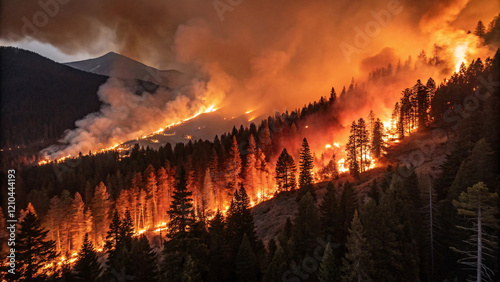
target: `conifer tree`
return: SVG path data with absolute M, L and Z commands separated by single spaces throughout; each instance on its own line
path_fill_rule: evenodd
M 418 130 L 422 130 L 426 128 L 428 123 L 428 116 L 427 112 L 429 107 L 429 100 L 428 89 L 422 84 L 420 80 L 417 80 L 417 82 L 413 90 L 416 95 L 417 104 L 417 108 Z
M 142 235 L 138 238 L 134 238 L 132 243 L 128 257 L 127 266 L 127 272 L 130 276 L 143 281 L 155 281 L 158 273 L 157 264 L 156 254 L 151 248 L 148 240 L 145 235 Z
M 336 93 L 334 87 L 332 87 L 330 92 L 330 96 L 329 100 L 330 104 L 334 104 L 336 100 L 337 96 L 336 98 Z
M 91 241 L 87 232 L 84 236 L 83 243 L 78 253 L 78 257 L 76 262 L 74 266 L 75 277 L 77 281 L 98 281 L 102 271 L 97 255 L 96 251 Z
M 330 234 L 337 243 L 340 241 L 339 234 L 339 230 L 341 230 L 343 224 L 340 219 L 341 215 L 340 210 L 339 203 L 336 196 L 335 188 L 332 182 L 329 182 L 327 185 L 325 194 L 319 208 L 320 214 L 320 221 L 322 229 L 326 237 Z
M 158 194 L 158 218 L 160 222 L 167 222 L 168 217 L 167 216 L 167 212 L 169 208 L 171 202 L 174 183 L 173 173 L 171 171 L 170 165 L 167 161 L 165 167 L 160 167 L 157 172 L 157 176 Z
M 359 175 L 359 166 L 357 149 L 359 145 L 358 144 L 358 137 L 357 139 L 358 133 L 358 126 L 357 124 L 354 120 L 351 126 L 348 142 L 346 145 L 346 155 L 347 155 L 346 159 L 349 165 L 349 170 L 350 174 L 356 177 Z
M 146 224 L 149 226 L 155 226 L 159 223 L 158 212 L 158 208 L 159 194 L 156 175 L 153 167 L 150 163 L 146 169 L 144 173 L 144 177 L 146 180 L 145 186 L 148 202 L 148 213 L 150 216 L 149 222 Z
M 372 133 L 374 132 L 375 120 L 375 115 L 373 111 L 374 110 L 370 110 L 368 117 L 369 128 L 369 132 Z
M 379 118 L 377 118 L 374 124 L 372 134 L 371 151 L 373 155 L 374 158 L 378 158 L 381 157 L 384 149 L 384 143 L 383 139 L 384 133 L 383 123 L 381 122 Z
M 73 211 L 71 223 L 74 241 L 74 245 L 75 249 L 79 248 L 83 243 L 83 239 L 85 235 L 88 231 L 89 226 L 87 226 L 85 215 L 85 206 L 80 193 L 76 192 L 74 198 L 72 202 L 72 209 Z
M 256 258 L 254 253 L 252 250 L 248 237 L 244 234 L 243 238 L 236 257 L 235 263 L 236 269 L 235 269 L 237 281 L 247 282 L 257 281 L 256 272 L 257 274 Z
M 309 186 L 313 184 L 313 158 L 306 138 L 304 138 L 302 143 L 302 147 L 300 153 L 300 158 L 299 165 L 300 169 L 299 178 L 299 187 L 302 188 Z
M 55 269 L 54 262 L 58 255 L 55 249 L 55 242 L 47 239 L 47 231 L 42 228 L 39 218 L 30 210 L 28 210 L 20 225 L 16 240 L 16 279 L 22 281 L 27 281 L 42 280 L 47 278 L 47 271 Z M 46 265 L 53 265 L 51 267 L 46 268 Z
M 349 235 L 346 244 L 347 252 L 343 261 L 344 271 L 344 279 L 347 281 L 371 281 L 371 256 L 365 235 L 363 226 L 359 219 L 357 211 L 355 211 L 352 223 L 349 229 Z
M 357 128 L 357 133 L 355 136 L 356 140 L 357 138 L 356 145 L 357 154 L 359 157 L 359 166 L 360 172 L 361 172 L 365 171 L 368 166 L 369 168 L 370 161 L 368 158 L 369 150 L 370 152 L 369 134 L 367 129 L 366 128 L 365 122 L 361 117 L 358 121 Z
M 342 230 L 341 235 L 341 246 L 343 247 L 346 241 L 348 233 L 348 229 L 353 219 L 354 214 L 358 206 L 358 201 L 356 192 L 352 184 L 347 181 L 343 184 L 343 189 L 339 203 L 341 214 L 341 226 Z
M 225 247 L 225 238 L 224 234 L 225 230 L 224 216 L 218 209 L 213 219 L 209 221 L 209 225 L 208 229 L 209 235 L 209 245 L 208 243 L 209 250 L 209 281 L 217 281 L 224 280 L 228 273 L 226 265 L 220 263 L 225 260 L 225 255 L 224 251 Z
M 292 156 L 290 156 L 285 148 L 280 155 L 277 162 L 276 167 L 276 184 L 279 191 L 290 191 L 296 189 L 296 167 Z
M 242 168 L 241 159 L 238 144 L 235 136 L 233 136 L 230 150 L 228 159 L 226 165 L 226 172 L 227 190 L 228 188 L 227 194 L 232 195 L 237 188 L 239 183 L 241 183 L 241 178 L 240 176 Z
M 256 202 L 258 200 L 257 196 L 258 192 L 256 186 L 257 188 L 256 173 L 256 161 L 257 163 L 256 154 L 256 147 L 255 140 L 252 133 L 249 138 L 246 157 L 245 178 L 245 185 L 249 195 L 252 200 Z
M 254 220 L 250 207 L 250 202 L 242 183 L 239 188 L 235 193 L 227 214 L 227 226 L 226 230 L 227 234 L 227 239 L 234 252 L 237 252 L 239 245 L 245 234 L 247 236 L 255 255 L 257 255 L 264 249 L 256 234 Z
M 285 253 L 282 247 L 278 246 L 270 262 L 265 275 L 264 277 L 264 281 L 267 282 L 281 281 L 282 279 L 283 273 L 285 273 L 288 269 Z
M 172 198 L 173 198 L 168 214 L 170 217 L 168 237 L 172 238 L 178 236 L 182 237 L 187 236 L 187 233 L 192 225 L 194 224 L 194 214 L 192 202 L 192 192 L 187 190 L 186 175 L 184 168 L 180 168 L 179 174 L 175 188 Z
M 273 151 L 273 146 L 270 132 L 269 127 L 267 120 L 263 120 L 259 131 L 259 140 L 258 145 L 264 154 L 266 158 L 266 161 L 270 161 L 269 160 Z
M 325 248 L 321 263 L 319 268 L 318 275 L 318 282 L 330 282 L 341 281 L 340 272 L 336 262 L 335 256 L 331 246 L 331 242 L 328 242 Z
M 110 255 L 108 259 L 109 260 L 111 260 L 112 255 L 116 249 L 120 242 L 121 236 L 121 227 L 122 223 L 119 216 L 117 211 L 115 210 L 108 230 L 107 233 L 104 249 Z
M 315 243 L 315 239 L 319 229 L 319 218 L 318 211 L 314 202 L 313 198 L 309 192 L 303 196 L 298 205 L 298 209 L 292 230 L 293 244 L 293 256 L 296 261 L 302 261 L 307 254 L 313 251 L 313 247 Z
M 486 33 L 486 30 L 484 25 L 482 21 L 480 19 L 477 24 L 476 28 L 474 32 L 475 35 L 481 38 L 484 38 Z
M 459 263 L 475 268 L 475 272 L 470 281 L 493 281 L 495 274 L 493 270 L 495 262 L 494 258 L 497 254 L 498 230 L 500 229 L 497 217 L 498 215 L 498 193 L 490 193 L 484 182 L 479 182 L 460 194 L 458 200 L 453 200 L 453 205 L 457 208 L 458 214 L 470 219 L 470 223 L 466 226 L 457 226 L 461 229 L 470 234 L 469 239 L 465 241 L 466 245 L 461 249 L 453 248 L 464 256 L 459 261 Z
M 103 244 L 109 223 L 110 205 L 110 201 L 108 192 L 106 187 L 103 182 L 99 182 L 101 183 L 95 188 L 94 195 L 92 199 L 91 207 L 93 222 L 93 228 L 94 240 L 98 246 Z

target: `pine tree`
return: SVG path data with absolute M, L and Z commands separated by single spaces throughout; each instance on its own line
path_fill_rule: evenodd
M 477 26 L 474 32 L 475 35 L 481 38 L 484 38 L 486 33 L 486 30 L 484 25 L 482 21 L 480 19 L 477 24 Z
M 287 269 L 288 271 L 288 267 L 285 254 L 282 247 L 278 246 L 270 262 L 265 275 L 264 277 L 264 281 L 267 282 L 281 281 L 282 279 L 283 274 Z
M 347 181 L 343 184 L 343 189 L 339 203 L 341 215 L 340 219 L 341 227 L 341 246 L 343 247 L 346 241 L 348 234 L 348 229 L 353 219 L 354 214 L 358 207 L 358 201 L 356 192 L 352 184 Z
M 267 120 L 263 120 L 262 124 L 259 131 L 259 140 L 258 144 L 260 149 L 261 149 L 264 154 L 266 158 L 267 163 L 268 162 L 270 158 L 273 151 L 273 146 L 270 132 Z
M 370 161 L 368 158 L 369 153 L 370 149 L 369 136 L 368 130 L 366 128 L 365 122 L 361 117 L 358 121 L 356 138 L 357 138 L 356 144 L 357 154 L 359 157 L 359 164 L 360 172 L 364 172 L 369 165 L 370 165 Z
M 369 127 L 370 125 L 369 130 L 369 132 L 372 133 L 374 132 L 375 120 L 375 116 L 373 110 L 370 110 L 368 117 Z
M 232 141 L 231 147 L 226 165 L 226 172 L 227 190 L 228 188 L 227 194 L 232 195 L 237 188 L 239 183 L 241 183 L 241 178 L 240 176 L 242 168 L 241 159 L 238 144 L 235 136 L 233 136 Z
M 245 185 L 247 190 L 250 197 L 254 202 L 258 202 L 258 196 L 257 198 L 258 193 L 256 177 L 256 161 L 257 163 L 256 154 L 256 147 L 255 140 L 252 133 L 249 138 L 246 157 L 245 178 Z
M 313 251 L 313 247 L 315 243 L 316 234 L 319 232 L 319 218 L 318 211 L 314 202 L 313 198 L 309 192 L 304 196 L 303 196 L 299 203 L 292 231 L 293 243 L 294 244 L 293 251 L 293 256 L 296 261 L 302 261 L 306 255 Z
M 341 279 L 339 271 L 333 251 L 330 242 L 326 245 L 318 273 L 318 282 L 333 282 L 340 281 Z
M 19 281 L 33 281 L 37 279 L 42 280 L 47 277 L 47 272 L 55 267 L 53 264 L 58 255 L 55 249 L 55 242 L 47 239 L 47 231 L 42 228 L 39 218 L 32 211 L 28 210 L 28 211 L 20 224 L 16 240 L 16 276 Z M 47 269 L 45 265 L 51 265 Z
M 145 235 L 142 235 L 138 238 L 134 238 L 131 245 L 130 252 L 128 256 L 128 261 L 127 274 L 143 281 L 155 281 L 158 273 L 157 265 L 156 254 L 151 248 L 148 240 Z
M 165 167 L 160 167 L 157 172 L 157 178 L 156 176 L 158 188 L 158 216 L 159 222 L 167 222 L 167 212 L 169 208 L 171 202 L 173 187 L 173 178 L 170 172 L 171 168 L 168 162 Z
M 280 155 L 277 162 L 276 167 L 276 184 L 279 191 L 290 191 L 296 189 L 296 169 L 294 161 L 292 156 L 290 156 L 285 148 Z
M 103 244 L 105 237 L 106 232 L 107 234 L 107 228 L 109 225 L 110 203 L 109 195 L 107 189 L 103 182 L 99 182 L 101 183 L 95 188 L 94 195 L 92 199 L 91 207 L 93 222 L 93 228 L 94 240 L 97 246 L 99 246 Z
M 354 120 L 351 126 L 348 142 L 346 145 L 346 153 L 347 157 L 346 159 L 349 165 L 349 170 L 351 174 L 356 178 L 359 174 L 359 167 L 357 150 L 358 146 L 357 142 L 358 140 L 357 135 L 358 137 L 358 126 L 357 124 Z
M 484 182 L 479 182 L 460 194 L 458 200 L 453 200 L 453 205 L 457 208 L 458 214 L 470 219 L 468 226 L 457 226 L 461 229 L 470 234 L 470 238 L 464 242 L 468 245 L 460 249 L 453 248 L 464 256 L 459 262 L 467 266 L 475 268 L 475 275 L 472 275 L 471 281 L 493 281 L 494 274 L 493 268 L 495 261 L 491 259 L 496 256 L 498 238 L 496 234 L 500 228 L 497 217 L 498 213 L 498 193 L 490 193 Z
M 144 178 L 146 179 L 145 188 L 147 196 L 148 202 L 148 214 L 150 215 L 150 219 L 148 221 L 147 226 L 156 226 L 159 222 L 158 213 L 158 209 L 159 193 L 155 171 L 151 163 L 146 169 L 144 173 Z
M 77 260 L 74 267 L 75 277 L 77 281 L 98 281 L 102 271 L 97 255 L 96 251 L 92 243 L 89 238 L 88 233 L 85 233 L 82 246 L 79 251 Z
M 79 248 L 83 243 L 83 239 L 85 235 L 88 231 L 89 226 L 87 226 L 85 215 L 85 206 L 81 196 L 78 192 L 76 192 L 72 204 L 72 209 L 73 211 L 71 223 L 72 228 L 74 241 L 74 245 L 75 249 Z
M 306 138 L 304 138 L 302 143 L 302 147 L 300 153 L 300 158 L 299 165 L 300 169 L 299 178 L 299 187 L 302 188 L 309 186 L 313 184 L 313 158 Z
M 422 84 L 420 80 L 417 80 L 417 82 L 413 89 L 414 94 L 415 92 L 417 103 L 417 108 L 418 130 L 422 130 L 426 128 L 428 123 L 428 116 L 427 114 L 429 106 L 429 102 L 428 89 Z
M 257 281 L 256 275 L 257 269 L 256 262 L 256 258 L 254 253 L 250 245 L 248 237 L 244 234 L 243 238 L 236 257 L 235 263 L 236 269 L 235 269 L 237 281 L 247 282 Z
M 184 168 L 180 168 L 179 174 L 175 188 L 172 198 L 173 198 L 168 214 L 170 217 L 168 237 L 171 238 L 178 236 L 181 237 L 187 236 L 188 229 L 194 224 L 194 214 L 192 202 L 192 192 L 187 190 L 186 175 Z
M 340 242 L 339 229 L 342 229 L 343 224 L 340 219 L 341 216 L 339 204 L 336 195 L 335 188 L 332 182 L 329 182 L 327 185 L 325 194 L 319 208 L 320 214 L 320 220 L 321 226 L 325 236 L 331 235 L 336 243 Z
M 374 124 L 372 134 L 371 151 L 372 153 L 374 158 L 380 158 L 382 155 L 384 148 L 385 148 L 383 139 L 384 133 L 383 123 L 381 122 L 379 118 L 377 118 Z
M 237 252 L 239 245 L 245 234 L 247 236 L 253 251 L 257 255 L 263 251 L 263 246 L 256 234 L 254 220 L 250 207 L 250 202 L 242 183 L 239 188 L 235 193 L 227 214 L 227 226 L 226 230 L 227 234 L 227 239 L 234 252 Z
M 225 264 L 221 264 L 225 259 L 224 253 L 225 245 L 224 237 L 225 228 L 224 217 L 222 213 L 218 209 L 213 219 L 209 221 L 209 228 L 208 226 L 209 236 L 210 240 L 208 245 L 209 249 L 209 281 L 217 281 L 224 280 L 225 276 L 226 278 L 229 271 L 228 271 Z
M 349 229 L 349 236 L 346 243 L 347 252 L 343 261 L 344 269 L 344 279 L 347 281 L 371 281 L 371 255 L 369 251 L 369 247 L 366 239 L 363 226 L 359 219 L 357 211 L 354 214 L 353 220 Z
M 383 220 L 379 219 L 377 224 L 384 228 L 382 236 L 384 236 L 383 243 L 384 245 L 382 253 L 378 256 L 382 256 L 385 261 L 382 265 L 374 265 L 375 269 L 382 275 L 388 279 L 402 279 L 405 281 L 419 281 L 419 273 L 418 261 L 419 257 L 414 227 L 415 225 L 414 220 L 415 210 L 406 188 L 401 180 L 396 176 L 392 182 L 390 187 L 386 194 L 381 198 L 380 204 Z
M 330 104 L 334 104 L 336 100 L 337 96 L 336 98 L 336 93 L 334 87 L 332 87 L 330 92 L 330 96 L 329 100 Z
M 104 247 L 104 249 L 108 255 L 108 265 L 115 266 L 116 260 L 116 250 L 120 243 L 121 239 L 121 227 L 122 223 L 120 219 L 117 211 L 115 210 L 113 214 L 113 217 L 108 230 Z

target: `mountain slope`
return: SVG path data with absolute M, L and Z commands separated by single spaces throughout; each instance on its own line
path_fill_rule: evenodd
M 141 80 L 167 87 L 178 87 L 177 82 L 182 79 L 182 73 L 176 70 L 159 70 L 119 54 L 113 52 L 109 52 L 103 56 L 91 59 L 66 63 L 64 64 L 76 69 L 96 74 L 125 79 L 132 79 Z
M 89 113 L 98 111 L 101 103 L 98 98 L 97 93 L 99 86 L 106 82 L 107 77 L 100 75 L 84 72 L 56 62 L 29 51 L 10 47 L 0 47 L 1 105 L 1 118 L 2 135 L 0 139 L 0 146 L 3 148 L 13 146 L 43 146 L 54 142 L 63 135 L 64 131 L 74 127 L 75 122 Z

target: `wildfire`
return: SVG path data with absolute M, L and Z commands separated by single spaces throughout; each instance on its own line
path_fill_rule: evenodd
M 326 144 L 325 147 L 325 149 L 329 149 L 333 147 L 329 144 Z
M 350 170 L 346 167 L 346 163 L 344 158 L 341 158 L 338 162 L 338 169 L 340 173 L 344 173 L 349 171 Z
M 461 64 L 466 62 L 466 56 L 468 48 L 468 43 L 466 42 L 456 46 L 454 51 L 455 63 L 455 71 L 458 72 L 459 72 Z

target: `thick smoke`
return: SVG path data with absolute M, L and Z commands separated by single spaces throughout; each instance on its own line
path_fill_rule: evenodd
M 111 101 L 101 111 L 78 122 L 78 129 L 67 134 L 64 139 L 72 145 L 64 153 L 73 154 L 91 148 L 104 148 L 155 130 L 171 121 L 199 111 L 196 107 L 208 107 L 215 103 L 216 107 L 230 116 L 257 109 L 256 115 L 294 109 L 327 94 L 333 85 L 339 93 L 342 85 L 348 85 L 353 77 L 365 79 L 370 68 L 379 67 L 386 59 L 394 64 L 424 50 L 431 54 L 434 43 L 443 47 L 442 57 L 447 59 L 447 73 L 430 69 L 426 74 L 436 76 L 436 82 L 455 69 L 454 42 L 468 42 L 470 49 L 477 50 L 472 36 L 464 28 L 474 29 L 478 19 L 488 23 L 500 10 L 500 4 L 495 0 L 470 0 L 421 1 L 373 0 L 369 1 L 293 0 L 285 1 L 205 0 L 169 1 L 95 0 L 81 1 L 61 0 L 19 1 L 10 0 L 1 2 L 0 26 L 0 39 L 18 41 L 32 39 L 51 44 L 68 54 L 84 51 L 97 54 L 113 49 L 127 56 L 161 69 L 176 68 L 196 79 L 189 95 L 178 89 L 181 96 L 172 102 L 167 102 L 170 94 L 134 96 L 112 80 L 101 89 L 99 95 L 105 101 Z M 370 89 L 361 106 L 356 99 L 344 101 L 339 110 L 343 111 L 343 124 L 349 124 L 354 117 L 367 116 L 368 105 L 374 109 L 391 109 L 401 90 L 398 85 Z M 406 87 L 420 77 L 409 75 L 400 83 Z M 469 60 L 481 54 L 466 51 L 465 58 Z M 124 120 L 120 109 L 129 108 Z M 138 114 L 148 106 L 147 114 Z M 211 94 L 204 93 L 210 88 Z
M 77 129 L 67 132 L 61 141 L 67 144 L 61 151 L 60 146 L 51 146 L 42 152 L 53 160 L 70 155 L 75 157 L 79 152 L 86 153 L 93 150 L 105 148 L 118 145 L 125 141 L 134 139 L 140 136 L 146 135 L 159 130 L 159 124 L 163 126 L 174 123 L 210 109 L 206 101 L 210 101 L 215 105 L 223 95 L 219 92 L 214 92 L 214 82 L 194 81 L 188 86 L 181 88 L 178 93 L 162 88 L 152 94 L 146 92 L 140 96 L 130 92 L 130 88 L 124 86 L 122 81 L 110 78 L 107 83 L 100 87 L 98 94 L 104 105 L 98 113 L 93 113 L 76 122 Z M 215 88 L 220 89 L 220 85 Z

